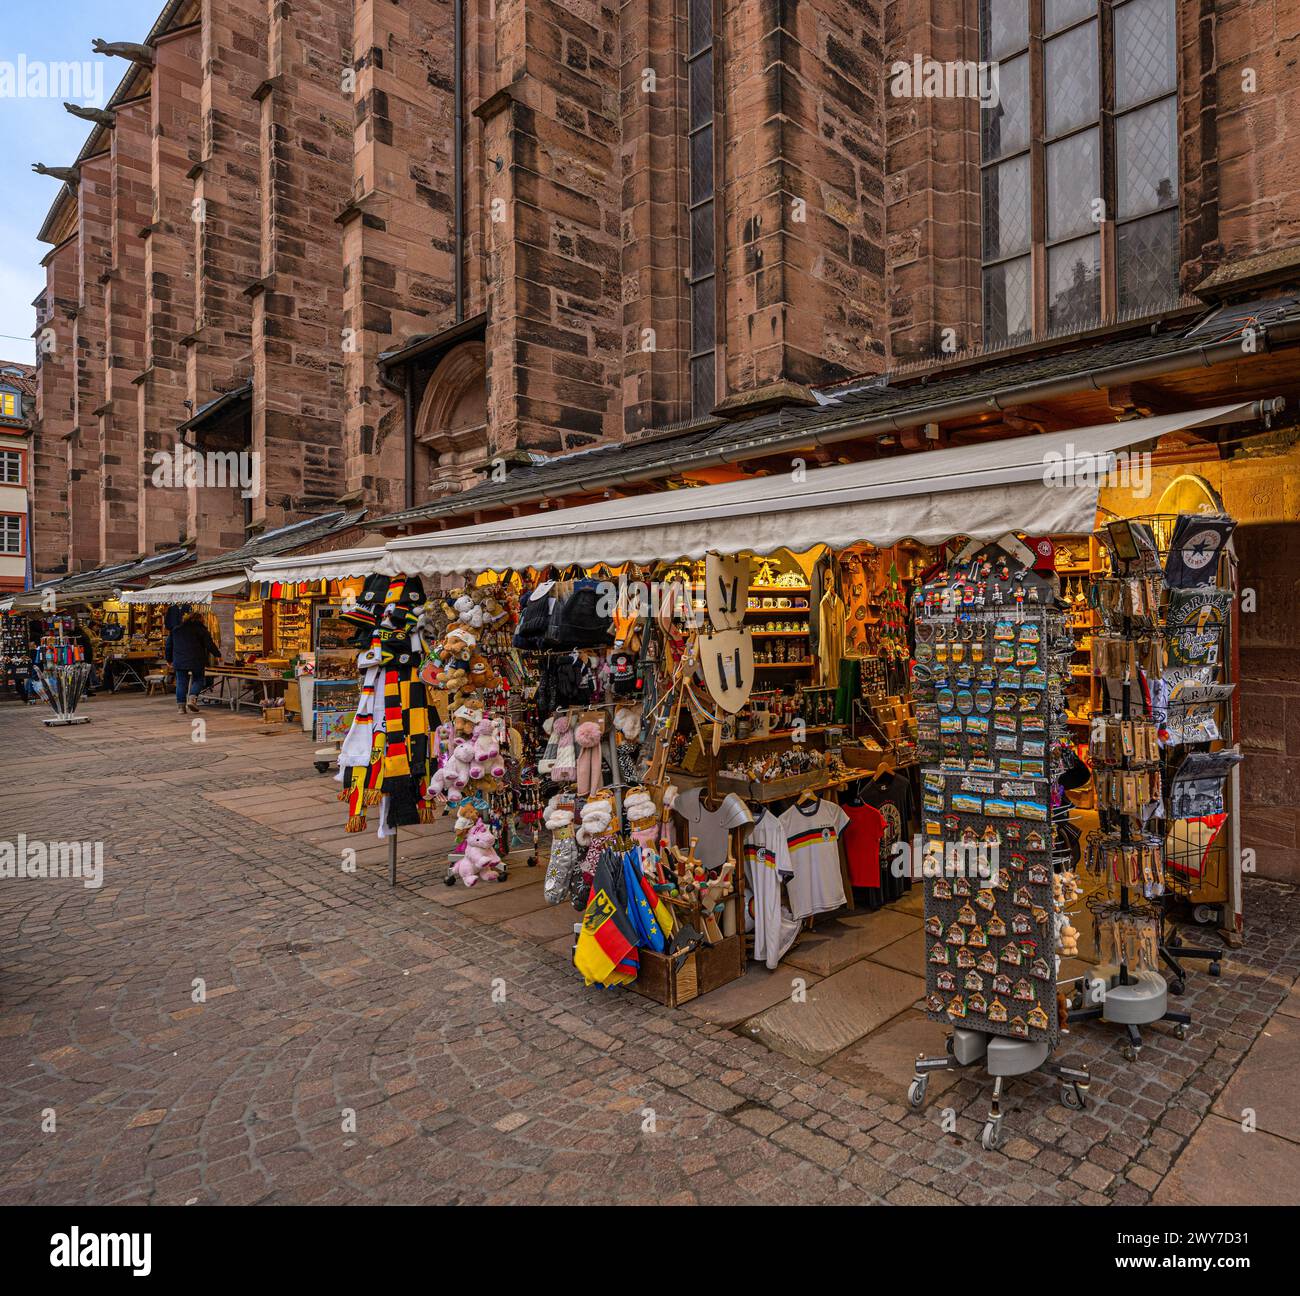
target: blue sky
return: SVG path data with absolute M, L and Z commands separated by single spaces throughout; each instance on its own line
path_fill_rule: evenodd
M 29 165 L 37 160 L 49 165 L 70 165 L 83 144 L 91 124 L 76 119 L 62 108 L 62 95 L 33 98 L 13 93 L 16 76 L 25 63 L 28 75 L 22 86 L 39 88 L 32 65 L 44 62 L 102 64 L 103 95 L 109 96 L 129 66 L 124 60 L 91 54 L 91 40 L 95 38 L 142 41 L 162 8 L 163 0 L 74 0 L 50 0 L 36 4 L 8 3 L 0 41 L 0 160 L 5 182 L 0 187 L 0 358 L 32 362 L 34 315 L 30 304 L 45 282 L 39 259 L 50 249 L 35 237 L 60 187 L 56 180 L 33 173 Z

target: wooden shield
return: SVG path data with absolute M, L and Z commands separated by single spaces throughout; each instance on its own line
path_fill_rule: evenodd
M 698 641 L 699 663 L 710 694 L 719 708 L 730 714 L 738 712 L 749 700 L 754 678 L 754 654 L 752 638 L 749 631 L 744 629 L 731 629 L 709 634 L 701 634 Z
M 743 626 L 747 605 L 751 566 L 750 558 L 736 555 L 724 555 L 708 552 L 705 559 L 706 604 L 712 626 L 716 630 L 736 630 Z

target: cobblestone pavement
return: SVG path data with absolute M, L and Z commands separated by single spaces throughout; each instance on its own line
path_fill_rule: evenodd
M 309 775 L 310 744 L 301 733 L 265 732 L 255 720 L 209 712 L 203 745 L 163 701 L 120 697 L 89 702 L 90 726 L 46 731 L 36 710 L 0 705 L 0 748 L 11 756 L 0 802 L 0 840 L 103 840 L 106 878 L 98 891 L 71 880 L 0 881 L 0 1203 L 97 1203 L 734 1203 L 1143 1203 L 1150 1198 L 1297 977 L 1300 904 L 1292 889 L 1257 881 L 1249 887 L 1247 944 L 1217 980 L 1194 973 L 1185 999 L 1197 1022 L 1185 1042 L 1153 1029 L 1138 1065 L 1124 1064 L 1109 1029 L 1077 1028 L 1061 1055 L 1092 1065 L 1094 1104 L 1081 1116 L 1058 1105 L 1056 1087 L 1035 1076 L 1014 1087 L 1003 1149 L 987 1154 L 979 1146 L 988 1088 L 964 1077 L 919 1112 L 770 1051 L 757 1041 L 624 992 L 584 989 L 560 953 L 431 901 L 416 883 L 390 890 L 373 845 L 350 874 L 327 849 L 277 826 L 260 827 L 215 803 L 214 794 L 257 800 Z M 196 977 L 206 985 L 206 1002 L 192 1002 Z

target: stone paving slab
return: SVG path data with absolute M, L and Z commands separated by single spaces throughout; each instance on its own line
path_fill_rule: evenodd
M 840 970 L 911 932 L 921 930 L 921 921 L 911 915 L 886 909 L 870 914 L 847 915 L 843 920 L 822 920 L 813 932 L 803 934 L 794 949 L 782 960 L 784 964 L 825 977 Z
M 1263 1131 L 1244 1133 L 1240 1123 L 1212 1114 L 1204 1121 L 1170 1173 L 1164 1178 L 1152 1199 L 1154 1205 L 1199 1206 L 1243 1205 L 1300 1205 L 1300 1148 L 1293 1142 Z
M 1261 1033 L 1211 1108 L 1214 1113 L 1229 1120 L 1241 1122 L 1247 1112 L 1252 1112 L 1259 1129 L 1300 1144 L 1300 1104 L 1297 1100 L 1297 1079 L 1300 1075 L 1300 1018 L 1284 1013 L 1279 1009 Z M 1300 1185 L 1300 1146 L 1296 1146 L 1297 1182 Z
M 860 1040 L 824 1062 L 822 1069 L 855 1086 L 885 1095 L 893 1102 L 904 1104 L 918 1054 L 944 1056 L 946 1029 L 914 1009 L 908 1009 Z M 958 1082 L 959 1074 L 954 1071 L 931 1073 L 926 1096 L 931 1102 Z
M 783 1002 L 747 1022 L 746 1031 L 775 1050 L 809 1064 L 817 1064 L 850 1045 L 915 1002 L 924 992 L 923 978 L 873 964 L 856 963 L 809 988 L 806 1002 Z
M 789 968 L 783 963 L 775 970 L 769 970 L 764 965 L 750 961 L 743 976 L 691 1001 L 687 1007 L 691 1014 L 718 1025 L 735 1026 L 779 1003 L 790 1000 L 797 980 L 805 989 L 822 979 L 816 975 Z
M 924 965 L 925 951 L 925 939 L 923 927 L 918 926 L 902 938 L 874 951 L 870 956 L 872 961 L 903 971 L 914 973 Z
M 554 906 L 550 905 L 504 920 L 501 924 L 503 929 L 521 937 L 544 944 L 562 937 L 571 941 L 574 922 L 581 919 L 569 903 Z M 474 916 L 473 909 L 465 911 Z

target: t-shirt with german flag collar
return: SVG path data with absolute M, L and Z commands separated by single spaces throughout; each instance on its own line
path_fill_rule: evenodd
M 837 909 L 846 903 L 840 864 L 838 840 L 849 819 L 840 806 L 821 799 L 814 807 L 791 806 L 781 817 L 794 874 L 787 887 L 787 893 L 794 916 L 800 918 Z

